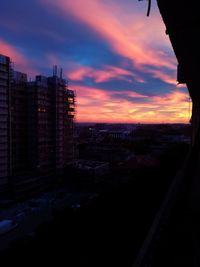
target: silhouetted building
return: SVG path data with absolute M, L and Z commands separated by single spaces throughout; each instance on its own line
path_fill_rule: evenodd
M 52 97 L 52 104 L 53 114 L 52 118 L 51 118 L 54 125 L 54 162 L 56 169 L 62 169 L 64 165 L 64 131 L 65 113 L 65 109 L 64 111 L 65 106 L 64 99 L 65 85 L 65 81 L 61 78 L 60 78 L 55 75 L 52 75 L 54 76 L 48 78 L 48 84 L 50 93 L 51 91 Z
M 27 92 L 27 75 L 23 73 L 14 71 L 13 74 L 13 78 L 11 84 L 11 124 L 12 134 L 11 132 L 12 140 L 12 171 L 13 175 L 19 175 L 23 173 L 27 170 L 27 158 L 28 154 L 27 145 Z
M 36 80 L 28 83 L 28 89 L 29 129 L 29 159 L 32 169 L 40 173 L 45 173 L 51 175 L 52 172 L 56 170 L 58 171 L 63 169 L 69 161 L 74 158 L 74 147 L 73 138 L 74 126 L 75 98 L 73 90 L 68 90 L 65 80 L 61 77 L 54 75 L 52 77 L 36 76 Z
M 125 160 L 130 154 L 129 149 L 123 147 L 119 144 L 98 143 L 90 142 L 86 142 L 84 143 L 79 145 L 79 156 L 81 157 L 79 158 L 92 160 L 93 159 L 98 161 L 102 161 L 106 162 L 113 163 L 119 162 Z
M 33 189 L 35 186 L 35 179 L 33 181 L 29 171 L 28 160 L 28 118 L 27 113 L 28 109 L 27 96 L 27 74 L 19 72 L 13 71 L 13 75 L 11 83 L 11 141 L 12 139 L 11 146 L 12 174 L 10 181 L 10 189 L 13 197 L 18 198 L 30 193 L 30 191 L 35 191 Z
M 78 160 L 71 161 L 71 162 L 68 167 L 69 169 L 74 175 L 77 180 L 78 177 L 80 183 L 83 182 L 83 183 L 88 182 L 97 182 L 102 179 L 101 178 L 101 177 L 109 172 L 109 164 L 110 163 L 91 160 L 78 159 Z
M 54 145 L 54 138 L 53 117 L 52 119 L 54 113 L 52 107 L 52 96 L 48 86 L 48 79 L 43 76 L 36 76 L 35 81 L 28 83 L 28 127 L 29 159 L 29 166 L 31 170 L 35 172 L 40 174 L 42 173 L 47 175 L 51 173 L 53 169 Z
M 58 171 L 63 169 L 69 161 L 74 158 L 74 142 L 73 138 L 74 130 L 75 101 L 75 96 L 73 91 L 68 89 L 66 81 L 61 77 L 54 75 L 48 78 L 48 85 L 51 92 L 53 101 L 52 104 L 53 113 L 52 120 L 54 124 L 54 140 L 55 154 L 54 152 L 55 160 L 55 167 Z
M 66 90 L 64 92 L 64 96 L 65 108 L 64 112 L 65 112 L 64 131 L 64 158 L 67 163 L 72 160 L 73 160 L 76 154 L 76 146 L 74 138 L 74 129 L 75 109 L 75 105 L 76 103 L 75 94 L 73 90 L 69 90 L 67 87 Z
M 11 70 L 11 63 L 10 58 L 6 56 L 0 55 L 0 193 L 1 195 L 8 190 L 8 187 L 9 177 L 11 174 L 11 169 L 10 148 L 11 143 L 10 114 L 10 92 Z
M 9 57 L 0 55 L 0 196 L 6 195 L 8 192 L 13 193 L 15 197 L 30 194 L 42 189 L 52 178 L 54 174 L 61 173 L 67 164 L 74 159 L 74 127 L 75 105 L 75 95 L 73 91 L 68 89 L 68 84 L 62 77 L 62 70 L 59 78 L 57 75 L 57 67 L 54 67 L 54 72 L 52 77 L 46 77 L 38 75 L 34 81 L 27 82 L 27 75 L 23 73 L 14 71 L 11 67 L 11 62 Z

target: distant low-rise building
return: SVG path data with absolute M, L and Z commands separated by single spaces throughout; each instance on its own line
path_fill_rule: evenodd
M 130 155 L 130 153 L 128 149 L 121 146 L 122 145 L 115 144 L 99 143 L 87 142 L 85 143 L 80 145 L 79 148 L 79 152 L 80 158 L 89 159 L 93 159 L 99 161 L 104 161 L 112 163 L 124 160 Z
M 109 169 L 109 165 L 107 162 L 103 162 L 91 160 L 78 159 L 80 160 L 75 160 L 71 162 L 68 166 L 68 168 L 72 171 L 75 176 L 81 178 L 80 181 L 86 181 L 86 180 L 94 182 L 94 181 L 98 181 L 98 178 L 108 173 Z M 91 179 L 92 177 L 92 181 Z

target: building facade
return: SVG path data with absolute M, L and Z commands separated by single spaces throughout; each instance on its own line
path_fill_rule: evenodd
M 64 149 L 65 147 L 64 154 L 64 159 L 67 164 L 76 157 L 76 146 L 75 142 L 74 123 L 75 119 L 76 103 L 76 99 L 75 92 L 67 87 L 64 94 L 64 99 L 65 105 L 64 112 L 65 116 L 64 127 Z
M 26 171 L 27 165 L 27 137 L 28 139 L 27 132 L 27 124 L 28 120 L 27 115 L 27 75 L 23 73 L 14 71 L 12 80 L 11 85 L 11 126 L 12 132 L 11 130 L 12 148 L 12 173 L 16 175 L 20 175 Z
M 52 96 L 50 91 L 48 87 L 48 80 L 45 76 L 36 76 L 35 81 L 28 83 L 28 134 L 29 166 L 32 171 L 39 174 L 45 174 L 47 175 L 51 173 L 53 169 L 54 143 L 53 122 L 52 118 L 53 114 L 52 101 Z
M 75 106 L 75 96 L 74 91 L 68 89 L 68 83 L 61 77 L 56 76 L 58 75 L 54 75 L 48 78 L 49 85 L 49 89 L 51 90 L 53 102 L 52 101 L 53 112 L 54 130 L 55 136 L 54 134 L 55 156 L 55 167 L 58 171 L 63 169 L 67 164 L 70 160 L 74 159 L 74 128 Z
M 68 89 L 67 83 L 61 76 L 60 78 L 55 73 L 52 77 L 36 76 L 35 81 L 29 82 L 28 85 L 28 119 L 29 127 L 28 125 L 29 133 L 29 160 L 32 171 L 36 170 L 40 173 L 52 174 L 52 172 L 60 174 L 70 160 L 74 159 L 74 127 L 75 105 L 75 95 L 73 91 Z
M 49 181 L 63 170 L 70 160 L 74 160 L 74 127 L 75 105 L 75 95 L 73 91 L 68 89 L 67 83 L 62 77 L 61 73 L 59 78 L 55 72 L 52 77 L 47 77 L 40 75 L 36 76 L 35 80 L 28 82 L 26 73 L 12 71 L 10 58 L 6 56 L 0 55 L 0 198 L 9 191 L 17 196 L 30 194 L 32 192 L 42 189 Z
M 10 117 L 10 92 L 11 70 L 11 63 L 10 58 L 6 56 L 0 55 L 0 198 L 8 189 L 9 182 L 9 178 L 11 175 L 12 166 L 11 155 L 11 140 Z

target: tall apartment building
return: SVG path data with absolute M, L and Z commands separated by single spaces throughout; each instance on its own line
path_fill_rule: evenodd
M 50 175 L 54 167 L 53 160 L 55 152 L 54 151 L 54 123 L 53 118 L 54 110 L 52 104 L 52 94 L 49 89 L 48 82 L 48 78 L 41 76 L 36 76 L 35 81 L 28 83 L 28 137 L 29 165 L 30 169 L 34 172 L 41 174 Z
M 53 174 L 60 173 L 70 160 L 74 159 L 74 138 L 73 140 L 74 128 L 75 98 L 74 92 L 68 89 L 67 82 L 62 78 L 62 74 L 58 77 L 54 66 L 54 71 L 53 76 L 49 77 L 38 75 L 34 81 L 27 82 L 27 75 L 23 73 L 12 70 L 10 58 L 6 56 L 0 55 L 0 197 L 9 190 L 17 196 L 26 195 L 39 189 L 46 183 Z
M 62 170 L 67 165 L 68 161 L 73 159 L 74 155 L 74 145 L 73 140 L 74 124 L 75 102 L 75 96 L 73 91 L 68 89 L 66 81 L 61 77 L 54 74 L 52 77 L 36 76 L 36 80 L 28 83 L 28 110 L 29 117 L 28 121 L 29 125 L 28 127 L 29 131 L 29 161 L 30 161 L 32 170 L 37 170 L 44 173 L 49 171 L 49 173 L 53 170 Z
M 65 80 L 61 78 L 63 77 L 59 77 L 56 75 L 52 75 L 54 76 L 48 78 L 49 86 L 49 88 L 52 94 L 53 104 L 52 106 L 54 110 L 53 114 L 54 130 L 54 136 L 55 156 L 55 168 L 58 170 L 62 169 L 65 165 L 65 161 L 64 154 L 65 149 L 64 145 L 65 119 L 66 115 L 65 110 L 65 95 L 66 85 Z
M 40 187 L 40 184 L 38 176 L 34 174 L 30 168 L 29 163 L 29 151 L 28 146 L 29 142 L 28 119 L 28 97 L 27 78 L 27 74 L 19 72 L 13 71 L 13 75 L 11 83 L 11 144 L 12 176 L 10 182 L 10 191 L 13 197 L 18 198 L 31 194 L 38 191 Z
M 70 161 L 74 159 L 76 153 L 75 149 L 74 130 L 75 108 L 76 102 L 75 92 L 73 90 L 69 90 L 67 85 L 65 90 L 64 97 L 65 108 L 64 112 L 65 116 L 64 125 L 64 159 L 65 163 L 69 163 Z
M 11 168 L 12 164 L 10 156 L 11 141 L 10 122 L 10 91 L 11 69 L 11 65 L 10 58 L 6 56 L 0 55 L 0 198 L 3 194 L 3 193 L 7 191 L 9 183 L 9 178 L 11 175 Z
M 62 168 L 64 164 L 64 158 L 63 153 L 64 155 L 64 149 L 63 145 L 64 141 L 64 133 L 63 135 L 64 127 L 64 88 L 65 84 L 63 79 L 60 78 L 55 75 L 52 75 L 54 76 L 48 78 L 48 83 L 49 89 L 52 95 L 52 100 L 53 100 L 52 104 L 53 114 L 52 118 L 54 125 L 54 149 L 55 147 L 54 160 L 55 168 L 58 169 L 62 169 Z
M 27 74 L 22 73 L 14 71 L 12 80 L 11 85 L 11 126 L 12 132 L 11 130 L 12 146 L 12 171 L 13 175 L 18 176 L 22 174 L 27 171 L 27 165 L 28 161 L 27 158 L 28 154 L 27 147 L 28 142 L 27 129 L 28 118 L 27 117 Z

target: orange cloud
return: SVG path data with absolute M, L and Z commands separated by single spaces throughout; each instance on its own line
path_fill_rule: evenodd
M 76 86 L 77 98 L 77 121 L 82 122 L 90 121 L 91 122 L 110 122 L 133 123 L 185 123 L 189 121 L 190 114 L 189 109 L 188 94 L 180 91 L 176 90 L 171 93 L 164 96 L 154 96 L 150 97 L 139 94 L 133 91 L 115 91 L 110 92 L 104 91 L 98 88 L 90 88 L 83 86 Z M 124 98 L 123 95 L 134 97 L 142 97 L 146 99 L 146 101 L 142 103 L 133 100 L 131 101 Z

